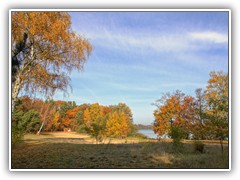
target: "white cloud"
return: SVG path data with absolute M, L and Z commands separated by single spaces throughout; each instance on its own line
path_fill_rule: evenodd
M 187 37 L 181 36 L 174 34 L 153 34 L 149 32 L 130 32 L 110 31 L 105 29 L 97 30 L 99 31 L 92 32 L 88 32 L 88 37 L 90 37 L 90 40 L 94 40 L 94 41 L 102 46 L 104 46 L 113 49 L 123 49 L 127 50 L 131 48 L 135 48 L 135 49 L 139 50 L 143 49 L 145 52 L 147 48 L 158 52 L 170 52 L 181 51 L 190 48 L 188 43 L 186 42 Z
M 195 32 L 193 33 L 189 33 L 191 39 L 195 40 L 206 41 L 212 42 L 215 43 L 227 43 L 228 41 L 228 36 L 226 34 L 222 34 L 217 32 Z
M 180 34 L 181 33 L 167 33 L 161 34 L 154 32 L 155 33 L 149 32 L 139 32 L 123 31 L 119 30 L 113 31 L 106 29 L 101 29 L 101 28 L 96 31 L 89 31 L 88 36 L 92 40 L 98 45 L 103 46 L 110 49 L 131 50 L 142 52 L 148 52 L 148 50 L 152 51 L 161 52 L 172 52 L 176 53 L 186 51 L 199 49 L 206 48 L 206 46 L 199 43 L 195 41 L 210 42 L 211 46 L 217 43 L 228 43 L 228 35 L 212 31 L 200 32 L 188 32 Z
M 105 82 L 106 85 L 110 86 L 115 89 L 117 89 L 121 91 L 127 91 L 142 92 L 149 92 L 156 91 L 156 88 L 150 87 L 143 87 L 142 84 L 138 84 L 126 83 L 126 82 L 122 84 L 114 82 L 107 82 L 107 83 Z
M 208 84 L 204 83 L 197 83 L 187 82 L 184 82 L 180 83 L 164 83 L 160 86 L 163 87 L 188 87 L 186 86 L 191 87 L 204 87 Z

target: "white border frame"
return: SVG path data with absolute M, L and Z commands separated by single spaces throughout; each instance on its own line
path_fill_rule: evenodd
M 231 155 L 232 151 L 231 146 L 232 142 L 231 133 L 232 135 L 231 126 L 231 91 L 232 93 L 231 86 L 231 57 L 232 59 L 231 52 L 231 31 L 232 33 L 231 24 L 231 10 L 229 9 L 173 9 L 120 9 L 115 8 L 113 9 L 10 9 L 9 12 L 9 60 L 10 64 L 9 65 L 9 106 L 10 104 L 9 113 L 9 168 L 10 171 L 46 171 L 44 172 L 50 171 L 54 172 L 63 171 L 96 171 L 94 172 L 103 171 L 107 171 L 111 172 L 116 171 L 123 171 L 127 172 L 132 171 L 153 171 L 151 172 L 158 171 L 186 171 L 190 172 L 205 171 L 203 172 L 212 171 L 218 172 L 221 171 L 231 171 Z M 11 169 L 11 149 L 12 151 L 11 142 L 11 121 L 12 115 L 11 110 L 12 112 L 11 100 L 12 96 L 11 77 L 11 69 L 12 65 L 11 56 L 11 14 L 13 12 L 20 12 L 25 10 L 26 12 L 35 11 L 47 11 L 52 12 L 50 11 L 79 12 L 116 12 L 165 12 L 174 12 L 172 11 L 181 12 L 201 12 L 201 11 L 205 12 L 209 11 L 210 12 L 228 12 L 228 23 L 229 21 L 228 28 L 228 65 L 229 85 L 229 138 L 228 142 L 229 150 L 229 169 Z

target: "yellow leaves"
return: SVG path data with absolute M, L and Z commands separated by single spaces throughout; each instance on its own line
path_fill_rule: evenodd
M 94 123 L 97 124 L 98 122 L 98 121 L 102 120 L 103 114 L 102 109 L 98 103 L 94 103 L 96 104 L 93 104 L 88 108 L 84 110 L 84 123 L 87 127 L 92 129 L 92 127 L 91 127 Z
M 132 123 L 132 117 L 130 108 L 125 104 L 119 104 L 116 106 L 109 106 L 111 107 L 102 106 L 97 103 L 90 105 L 89 108 L 85 109 L 83 115 L 83 122 L 87 129 L 87 132 L 96 137 L 101 134 L 101 136 L 106 135 L 104 136 L 118 137 L 125 138 L 130 131 L 131 131 Z
M 57 113 L 53 113 L 52 123 L 57 126 L 59 124 L 58 120 L 59 122 L 60 116 L 59 112 L 55 112 Z
M 116 111 L 111 113 L 110 112 L 108 119 L 106 123 L 106 130 L 108 135 L 114 137 L 126 137 L 130 130 L 130 124 L 128 115 L 123 112 L 120 112 Z
M 21 44 L 24 38 L 25 33 L 27 36 L 27 40 L 25 44 L 26 49 L 22 52 L 25 58 L 20 65 L 27 64 L 26 69 L 22 68 L 22 72 L 19 71 L 20 75 L 23 79 L 25 85 L 25 89 L 33 92 L 40 88 L 43 94 L 54 93 L 56 88 L 65 92 L 69 82 L 69 77 L 66 71 L 70 73 L 73 69 L 82 70 L 84 64 L 92 49 L 91 44 L 85 39 L 71 30 L 71 20 L 69 14 L 65 12 L 13 12 L 12 17 L 12 49 L 17 48 L 16 44 Z M 30 50 L 34 48 L 34 53 Z M 28 64 L 29 61 L 33 62 Z M 37 68 L 38 65 L 41 69 Z M 32 57 L 30 53 L 34 55 Z
M 88 109 L 88 107 L 84 112 L 84 124 L 89 128 L 90 127 L 92 123 L 90 113 Z

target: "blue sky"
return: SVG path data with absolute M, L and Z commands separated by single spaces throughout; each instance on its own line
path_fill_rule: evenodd
M 84 72 L 72 72 L 71 79 L 72 92 L 63 100 L 75 100 L 77 104 L 98 102 L 103 105 L 113 105 L 123 101 L 131 108 L 133 113 L 134 123 L 150 124 L 154 121 L 153 112 L 155 107 L 150 104 L 160 98 L 163 93 L 172 92 L 178 89 L 189 95 L 193 95 L 196 88 L 205 88 L 210 72 L 214 70 L 222 70 L 227 73 L 228 67 L 228 12 L 71 12 L 72 24 L 73 30 L 82 35 L 89 40 L 93 47 L 93 51 L 84 67 Z M 58 91 L 53 99 L 63 99 L 63 95 Z

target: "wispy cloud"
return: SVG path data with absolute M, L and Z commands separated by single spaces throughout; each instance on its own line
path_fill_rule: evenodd
M 226 34 L 222 34 L 217 32 L 192 32 L 194 33 L 189 33 L 191 39 L 192 38 L 194 40 L 206 41 L 214 43 L 227 43 L 228 41 L 228 36 Z
M 177 35 L 175 34 L 162 34 L 164 35 L 157 34 L 153 34 L 149 32 L 131 33 L 133 32 L 125 32 L 117 31 L 119 32 L 110 31 L 105 29 L 96 33 L 97 32 L 89 32 L 88 35 L 90 38 L 92 40 L 98 45 L 113 49 L 119 49 L 128 50 L 134 48 L 133 50 L 140 50 L 144 49 L 146 52 L 148 49 L 153 50 L 159 52 L 164 52 L 181 51 L 187 49 L 191 48 L 190 47 L 186 40 L 186 37 Z
M 206 87 L 207 84 L 205 83 L 199 83 L 185 82 L 186 83 L 183 82 L 181 83 L 164 83 L 160 86 L 163 87 L 196 87 L 194 88 L 201 87 Z
M 213 31 L 201 32 L 187 32 L 180 34 L 176 32 L 174 33 L 162 33 L 160 34 L 155 32 L 149 33 L 151 32 L 139 32 L 123 31 L 119 30 L 115 31 L 110 30 L 106 29 L 99 29 L 99 31 L 95 31 L 93 32 L 89 31 L 88 35 L 91 40 L 93 40 L 95 45 L 110 49 L 114 49 L 128 51 L 130 50 L 135 51 L 137 50 L 143 52 L 147 52 L 151 51 L 168 53 L 167 52 L 173 53 L 171 52 L 177 53 L 191 50 L 193 51 L 198 49 L 207 48 L 203 44 L 198 42 L 207 42 L 210 44 L 207 46 L 214 46 L 214 44 L 227 43 L 228 41 L 228 36 L 229 35 Z
M 191 13 L 191 17 L 186 13 L 155 13 L 151 14 L 147 13 L 138 14 L 132 13 L 94 13 L 72 13 L 74 30 L 88 38 L 93 46 L 94 50 L 89 60 L 85 65 L 85 69 L 84 73 L 73 72 L 71 75 L 73 88 L 73 92 L 68 99 L 74 100 L 77 99 L 79 103 L 91 103 L 98 102 L 105 105 L 116 104 L 120 102 L 124 102 L 132 108 L 135 122 L 143 122 L 152 121 L 153 117 L 152 113 L 155 107 L 150 104 L 160 97 L 161 93 L 173 91 L 179 89 L 185 93 L 194 96 L 194 90 L 197 88 L 205 88 L 210 70 L 220 70 L 228 68 L 228 37 L 227 33 L 228 27 L 228 21 L 227 14 L 199 13 Z

